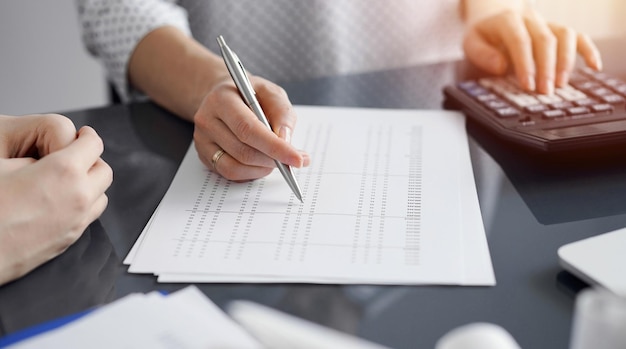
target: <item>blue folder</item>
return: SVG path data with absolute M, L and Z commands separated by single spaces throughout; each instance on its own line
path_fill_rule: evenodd
M 74 314 L 69 315 L 51 320 L 38 325 L 32 326 L 27 328 L 0 338 L 0 348 L 4 348 L 23 340 L 37 335 L 60 327 L 84 316 L 94 310 L 89 308 L 88 310 Z

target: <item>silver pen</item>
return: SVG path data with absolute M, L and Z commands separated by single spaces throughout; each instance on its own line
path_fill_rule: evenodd
M 241 62 L 238 57 L 227 45 L 221 35 L 217 37 L 217 41 L 220 47 L 221 53 L 230 74 L 240 94 L 244 101 L 255 114 L 260 121 L 269 129 L 272 130 L 271 126 L 268 121 L 256 97 L 256 94 Z M 289 166 L 275 160 L 276 165 L 282 175 L 297 198 L 303 203 L 301 191 L 292 171 Z

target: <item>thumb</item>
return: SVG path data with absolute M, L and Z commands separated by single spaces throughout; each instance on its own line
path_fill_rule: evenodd
M 491 74 L 500 75 L 505 73 L 507 69 L 507 60 L 505 55 L 499 50 L 491 44 L 475 29 L 471 29 L 466 36 L 463 43 L 463 49 L 468 60 L 477 67 Z

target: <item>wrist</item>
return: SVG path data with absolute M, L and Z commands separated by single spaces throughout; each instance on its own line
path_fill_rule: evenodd
M 157 103 L 188 121 L 193 121 L 193 116 L 208 92 L 228 74 L 221 57 L 211 52 L 195 40 L 173 27 L 162 27 L 155 30 L 147 35 L 137 46 L 129 61 L 129 77 L 131 84 L 146 94 Z

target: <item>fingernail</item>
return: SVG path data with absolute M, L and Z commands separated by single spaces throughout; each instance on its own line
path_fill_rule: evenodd
M 554 91 L 554 83 L 552 79 L 550 78 L 544 78 L 546 79 L 541 79 L 541 83 L 540 90 L 539 92 L 544 93 L 548 95 L 552 95 Z
M 303 167 L 304 161 L 302 157 L 300 157 L 295 161 L 293 161 L 290 165 L 293 167 L 299 168 Z
M 556 85 L 559 87 L 563 87 L 568 84 L 569 78 L 569 73 L 566 71 L 562 71 L 558 73 L 557 72 L 556 81 Z
M 286 126 L 282 126 L 279 130 L 279 137 L 286 141 L 286 142 L 291 143 L 291 133 L 292 133 L 290 128 Z
M 310 163 L 310 157 L 308 153 L 301 152 L 302 157 L 303 161 L 303 166 L 305 167 L 309 165 Z
M 595 63 L 596 67 L 597 70 L 599 71 L 603 69 L 603 65 L 602 61 L 600 57 L 596 55 L 594 58 Z
M 528 75 L 527 74 L 525 83 L 527 90 L 531 91 L 535 91 L 536 87 L 535 83 L 535 79 L 533 75 Z

